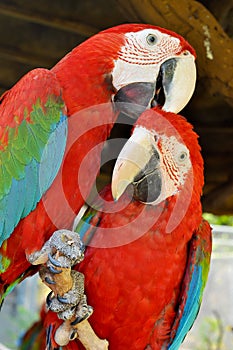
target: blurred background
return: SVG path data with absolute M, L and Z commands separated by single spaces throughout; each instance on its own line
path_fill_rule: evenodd
M 137 22 L 154 24 L 174 31 L 184 36 L 197 51 L 198 78 L 195 93 L 189 104 L 182 113 L 193 125 L 200 137 L 200 142 L 205 163 L 205 183 L 203 199 L 203 208 L 214 229 L 214 250 L 212 258 L 211 269 L 202 307 L 196 323 L 182 346 L 182 350 L 233 350 L 233 218 L 233 81 L 233 0 L 203 0 L 199 1 L 189 0 L 107 0 L 53 0 L 49 1 L 45 0 L 0 0 L 0 94 L 4 92 L 16 83 L 19 78 L 30 70 L 36 67 L 50 68 L 71 49 L 92 35 L 108 27 L 123 23 Z M 45 293 L 37 277 L 33 277 L 26 280 L 10 294 L 3 306 L 0 316 L 0 343 L 11 349 L 16 349 L 18 338 L 31 323 L 37 319 L 39 306 L 44 298 Z M 121 129 L 115 133 L 123 137 L 125 132 Z

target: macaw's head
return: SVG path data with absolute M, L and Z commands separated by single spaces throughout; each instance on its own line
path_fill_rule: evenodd
M 136 117 L 142 112 L 142 108 L 137 111 L 137 105 L 147 108 L 158 106 L 164 110 L 177 113 L 187 104 L 193 93 L 195 87 L 196 75 L 195 59 L 196 55 L 194 50 L 180 35 L 162 28 L 149 25 L 133 24 L 129 24 L 111 28 L 101 33 L 109 38 L 110 46 L 112 41 L 119 40 L 120 46 L 114 59 L 114 65 L 111 75 L 112 84 L 116 92 L 114 99 L 115 102 L 121 103 L 120 109 L 130 116 L 134 116 L 134 111 Z M 129 105 L 133 103 L 136 106 Z
M 58 63 L 57 67 L 67 61 L 68 70 L 61 69 L 67 81 L 67 86 L 74 85 L 72 90 L 78 88 L 76 96 L 85 95 L 82 100 L 89 100 L 89 105 L 108 102 L 106 96 L 117 104 L 116 108 L 134 118 L 139 116 L 144 109 L 157 106 L 165 110 L 177 113 L 187 104 L 193 93 L 196 79 L 195 51 L 180 35 L 162 28 L 144 24 L 124 24 L 103 31 L 91 37 L 80 45 Z M 67 99 L 74 92 L 69 90 Z M 136 105 L 142 106 L 138 111 Z
M 145 111 L 139 118 L 133 131 L 132 135 L 123 148 L 116 162 L 112 179 L 112 192 L 115 199 L 119 198 L 130 184 L 133 186 L 134 198 L 144 203 L 155 205 L 170 197 L 182 192 L 190 197 L 194 194 L 199 201 L 203 185 L 203 161 L 201 155 L 196 133 L 192 129 L 192 127 L 182 116 L 160 110 L 156 108 Z
M 123 102 L 121 109 L 131 117 L 135 109 L 138 117 L 137 107 L 133 108 L 127 102 L 147 108 L 158 106 L 164 110 L 176 113 L 183 109 L 190 99 L 194 91 L 196 79 L 195 52 L 193 48 L 180 36 L 170 31 L 157 27 L 146 25 L 129 24 L 120 26 L 104 32 L 123 36 L 123 43 L 118 52 L 118 56 L 114 61 L 114 67 L 112 73 L 112 83 L 117 92 L 114 98 L 114 102 Z M 142 111 L 139 107 L 139 113 Z

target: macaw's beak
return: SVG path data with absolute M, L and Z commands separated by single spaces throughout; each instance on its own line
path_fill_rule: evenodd
M 188 50 L 181 55 L 174 58 L 171 58 L 163 62 L 155 79 L 151 82 L 134 82 L 120 88 L 114 97 L 114 101 L 116 106 L 116 109 L 135 119 L 146 109 L 157 106 L 166 111 L 176 113 L 182 110 L 186 105 L 190 99 L 194 91 L 196 79 L 196 69 L 194 57 Z
M 129 185 L 133 186 L 133 196 L 135 199 L 144 203 L 152 203 L 157 201 L 161 194 L 162 190 L 162 170 L 160 166 L 160 157 L 153 135 L 144 128 L 136 128 L 133 134 L 123 148 L 118 157 L 113 171 L 112 182 L 112 194 L 114 199 L 117 201 Z

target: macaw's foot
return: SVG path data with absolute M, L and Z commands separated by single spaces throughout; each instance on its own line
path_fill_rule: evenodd
M 93 311 L 92 307 L 87 305 L 87 301 L 84 292 L 84 275 L 77 271 L 72 270 L 70 275 L 73 282 L 72 288 L 66 292 L 61 296 L 59 294 L 55 295 L 53 291 L 48 294 L 46 302 L 48 308 L 52 311 L 57 313 L 59 318 L 65 320 L 71 320 L 75 324 L 82 321 L 82 320 L 86 319 L 91 315 Z M 44 271 L 40 271 L 40 275 L 42 280 L 47 277 L 43 276 Z M 47 274 L 46 269 L 44 274 Z
M 42 264 L 39 271 L 40 276 L 42 280 L 51 290 L 47 298 L 46 302 L 48 309 L 56 313 L 60 319 L 65 320 L 55 332 L 54 340 L 60 346 L 64 346 L 77 337 L 86 350 L 108 350 L 108 342 L 97 337 L 94 332 L 87 319 L 93 313 L 93 308 L 87 304 L 86 296 L 84 292 L 84 275 L 77 271 L 71 269 L 72 266 L 82 261 L 84 257 L 84 246 L 78 234 L 67 230 L 60 230 L 55 232 L 51 238 L 45 244 L 40 251 L 35 252 L 27 257 L 31 264 Z M 51 331 L 48 336 L 48 343 L 50 343 Z
M 47 263 L 48 268 L 50 269 L 52 273 L 59 273 L 59 268 L 68 268 L 82 261 L 84 257 L 84 253 L 85 247 L 77 233 L 65 229 L 63 230 L 59 230 L 54 232 L 50 239 L 46 242 L 40 251 L 37 251 L 27 256 L 29 262 L 34 265 L 43 264 Z
M 66 230 L 58 230 L 60 231 L 55 231 L 51 238 L 44 245 L 40 251 L 36 251 L 27 258 L 33 264 L 42 264 L 39 271 L 40 276 L 43 282 L 52 290 L 47 299 L 47 305 L 49 309 L 59 314 L 64 312 L 68 314 L 73 313 L 74 315 L 74 311 L 71 312 L 71 308 L 76 307 L 82 299 L 84 294 L 84 275 L 76 271 L 71 270 L 71 267 L 84 259 L 84 246 L 78 234 L 74 232 Z

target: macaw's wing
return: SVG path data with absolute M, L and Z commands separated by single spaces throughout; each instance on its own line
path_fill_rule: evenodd
M 36 206 L 42 196 L 50 186 L 54 179 L 61 164 L 65 150 L 67 130 L 67 120 L 64 103 L 61 96 L 61 88 L 59 83 L 54 74 L 48 70 L 44 69 L 35 69 L 26 75 L 10 90 L 3 95 L 0 101 L 0 220 L 0 246 L 10 235 L 20 220 L 28 215 Z
M 189 257 L 183 282 L 181 295 L 180 298 L 180 303 L 171 333 L 171 339 L 168 348 L 170 350 L 178 350 L 186 335 L 192 326 L 197 316 L 202 300 L 203 293 L 207 279 L 210 262 L 212 236 L 211 235 L 211 229 L 208 223 L 204 219 L 199 228 L 192 238 L 189 249 Z

